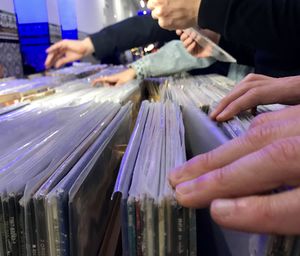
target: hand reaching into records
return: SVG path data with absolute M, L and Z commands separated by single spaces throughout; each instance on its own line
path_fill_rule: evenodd
M 280 111 L 259 115 L 254 121 L 246 134 L 231 141 L 208 153 L 200 155 L 192 159 L 182 166 L 171 172 L 169 181 L 176 191 L 176 198 L 182 206 L 199 208 L 211 205 L 211 215 L 216 222 L 225 227 L 250 232 L 286 234 L 300 234 L 300 206 L 299 202 L 300 190 L 300 106 L 294 106 Z M 284 192 L 270 194 L 269 192 L 279 188 L 285 188 Z
M 47 69 L 53 67 L 58 68 L 68 63 L 82 59 L 82 58 L 91 54 L 94 52 L 94 47 L 92 43 L 90 38 L 87 38 L 83 40 L 63 40 L 53 45 L 46 50 L 47 54 L 48 54 L 47 58 L 45 62 L 45 66 Z
M 148 8 L 152 10 L 152 16 L 154 19 L 158 19 L 159 25 L 163 28 L 171 30 L 179 29 L 183 29 L 196 26 L 197 22 L 198 13 L 200 5 L 201 0 L 175 0 L 169 1 L 171 0 L 149 0 L 147 6 Z
M 180 39 L 183 43 L 188 52 L 195 57 L 200 58 L 210 57 L 212 56 L 211 52 L 211 48 L 209 45 L 205 48 L 201 47 L 197 42 L 197 38 L 201 36 L 193 31 L 184 30 L 186 31 L 181 30 L 177 30 L 176 32 L 179 37 L 180 35 Z M 200 29 L 200 32 L 216 44 L 218 44 L 220 40 L 220 35 L 210 30 L 206 29 Z M 201 39 L 199 38 L 198 38 L 199 41 Z
M 92 82 L 94 86 L 98 84 L 98 83 L 102 83 L 107 85 L 116 86 L 124 84 L 129 81 L 135 78 L 136 78 L 136 71 L 132 68 L 130 68 L 122 72 L 109 76 L 100 77 L 96 79 Z
M 300 104 L 300 76 L 278 78 L 274 78 L 262 75 L 250 74 L 244 79 L 224 98 L 220 102 L 216 108 L 211 114 L 211 118 L 220 121 L 225 121 L 242 111 L 247 110 L 262 104 L 280 103 L 285 104 Z

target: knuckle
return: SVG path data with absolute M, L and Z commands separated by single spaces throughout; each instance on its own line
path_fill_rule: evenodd
M 256 74 L 252 73 L 251 73 L 247 75 L 244 80 L 247 81 L 251 81 L 255 79 L 256 78 Z
M 213 177 L 214 181 L 217 185 L 219 189 L 225 189 L 227 187 L 228 183 L 226 177 L 227 172 L 229 171 L 228 168 L 220 168 L 213 172 Z
M 195 161 L 202 164 L 200 165 L 206 170 L 210 170 L 211 168 L 211 162 L 212 164 L 214 157 L 215 159 L 214 154 L 215 156 L 214 151 L 210 151 L 210 152 L 203 154 L 200 155 L 195 158 Z
M 251 123 L 251 127 L 258 126 L 263 124 L 267 122 L 268 120 L 269 122 L 269 114 L 267 113 L 263 113 L 265 114 L 261 114 L 257 116 L 253 119 Z
M 249 131 L 246 137 L 246 141 L 252 144 L 253 145 L 257 145 L 257 143 L 260 143 L 267 140 L 271 138 L 275 135 L 276 129 L 274 129 L 274 127 L 270 125 L 266 126 L 259 126 L 250 130 Z
M 248 91 L 247 95 L 248 93 L 249 98 L 253 100 L 257 100 L 260 96 L 261 95 L 261 91 L 260 88 L 254 87 L 256 88 L 252 88 Z
M 273 221 L 275 217 L 275 208 L 274 201 L 269 199 L 270 200 L 267 200 L 264 198 L 257 197 L 257 201 L 256 208 L 257 208 L 256 212 L 261 213 L 259 214 L 262 222 L 265 223 L 269 223 Z
M 287 138 L 289 139 L 282 139 L 273 143 L 264 149 L 264 153 L 274 162 L 278 164 L 287 163 L 285 162 L 293 161 L 297 160 L 299 157 L 299 150 L 300 150 L 298 141 L 291 138 Z

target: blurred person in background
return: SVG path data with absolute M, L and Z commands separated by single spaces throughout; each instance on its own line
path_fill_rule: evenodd
M 103 63 L 114 64 L 115 56 L 124 51 L 132 48 L 141 46 L 156 42 L 164 43 L 178 38 L 175 32 L 162 29 L 155 20 L 154 21 L 150 15 L 146 15 L 142 16 L 135 16 L 107 27 L 96 33 L 82 40 L 63 40 L 53 45 L 47 49 L 47 58 L 45 62 L 45 67 L 48 69 L 52 67 L 59 68 L 68 63 L 80 60 L 85 57 L 92 54 Z

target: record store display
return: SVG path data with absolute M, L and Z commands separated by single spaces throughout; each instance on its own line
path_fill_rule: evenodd
M 142 104 L 134 131 L 122 162 L 115 190 L 122 193 L 122 223 L 123 255 L 196 255 L 196 249 L 195 210 L 183 208 L 176 204 L 172 189 L 168 181 L 168 172 L 173 168 L 182 164 L 185 160 L 185 146 L 183 120 L 179 106 L 171 102 L 161 103 L 150 103 L 146 101 Z
M 195 155 L 209 151 L 231 139 L 242 135 L 248 128 L 254 117 L 252 113 L 246 111 L 226 122 L 217 124 L 209 119 L 207 114 L 215 108 L 219 101 L 233 89 L 235 83 L 224 76 L 210 75 L 178 78 L 172 77 L 152 79 L 141 82 L 134 80 L 122 86 L 109 87 L 103 84 L 91 85 L 92 80 L 97 77 L 110 75 L 125 70 L 124 66 L 91 65 L 86 63 L 48 72 L 45 76 L 37 75 L 27 79 L 0 80 L 0 255 L 56 256 L 115 255 L 203 255 L 198 245 L 209 242 L 204 238 L 199 239 L 199 234 L 205 231 L 198 224 L 198 211 L 181 207 L 176 201 L 168 179 L 169 172 Z M 294 256 L 299 255 L 299 239 L 293 237 L 250 234 L 228 230 L 212 224 L 212 233 L 219 255 L 237 256 L 246 255 L 269 256 L 273 255 Z M 257 114 L 276 110 L 286 107 L 280 104 L 257 107 Z M 148 92 L 150 101 L 141 101 Z
M 12 111 L 3 112 L 0 116 L 1 139 L 0 156 L 0 201 L 0 255 L 96 255 L 101 248 L 114 208 L 110 198 L 118 171 L 118 166 L 122 155 L 119 148 L 128 143 L 132 118 L 132 104 L 129 100 L 131 96 L 139 91 L 139 86 L 137 82 L 129 83 L 122 88 L 118 87 L 101 87 L 95 88 L 90 85 L 90 78 L 85 78 L 68 82 L 57 87 L 54 95 L 41 99 L 33 101 Z
M 234 82 L 225 77 L 217 75 L 206 75 L 179 79 L 169 78 L 165 80 L 157 79 L 148 82 L 149 91 L 154 94 L 150 98 L 162 101 L 171 101 L 176 102 L 182 106 L 183 119 L 186 132 L 186 145 L 188 156 L 192 157 L 198 154 L 207 152 L 226 142 L 230 139 L 242 135 L 248 128 L 254 117 L 251 112 L 243 112 L 229 121 L 217 124 L 211 121 L 203 112 L 210 112 L 224 96 L 232 90 L 234 86 Z M 287 255 L 295 255 L 294 252 L 298 250 L 298 241 L 295 237 L 281 236 L 273 236 L 250 234 L 230 230 L 221 228 L 213 223 L 215 237 L 218 250 L 223 255 L 232 255 L 236 256 L 243 255 Z M 256 112 L 258 114 L 271 111 L 280 110 L 286 106 L 278 104 L 272 104 L 274 105 L 258 106 Z M 159 86 L 158 91 L 150 87 L 154 86 Z

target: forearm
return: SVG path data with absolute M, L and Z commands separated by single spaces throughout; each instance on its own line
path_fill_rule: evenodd
M 95 48 L 95 54 L 98 59 L 101 59 L 105 57 L 112 56 L 117 52 L 121 52 L 132 48 L 137 47 L 148 44 L 158 41 L 162 42 L 166 42 L 178 37 L 174 31 L 170 31 L 160 28 L 157 22 L 148 15 L 144 16 L 136 16 L 107 27 L 97 33 L 90 36 L 91 39 Z
M 95 49 L 92 41 L 90 37 L 88 37 L 86 38 L 81 41 L 84 46 L 85 50 L 86 48 L 85 52 L 85 56 L 87 56 L 93 54 L 95 51 Z
M 144 57 L 131 65 L 136 71 L 138 77 L 140 78 L 160 76 L 164 75 L 168 75 L 180 72 L 188 71 L 193 69 L 206 68 L 216 61 L 211 58 L 196 58 L 189 54 L 184 47 L 182 43 L 178 40 L 174 40 L 163 47 L 157 52 Z

